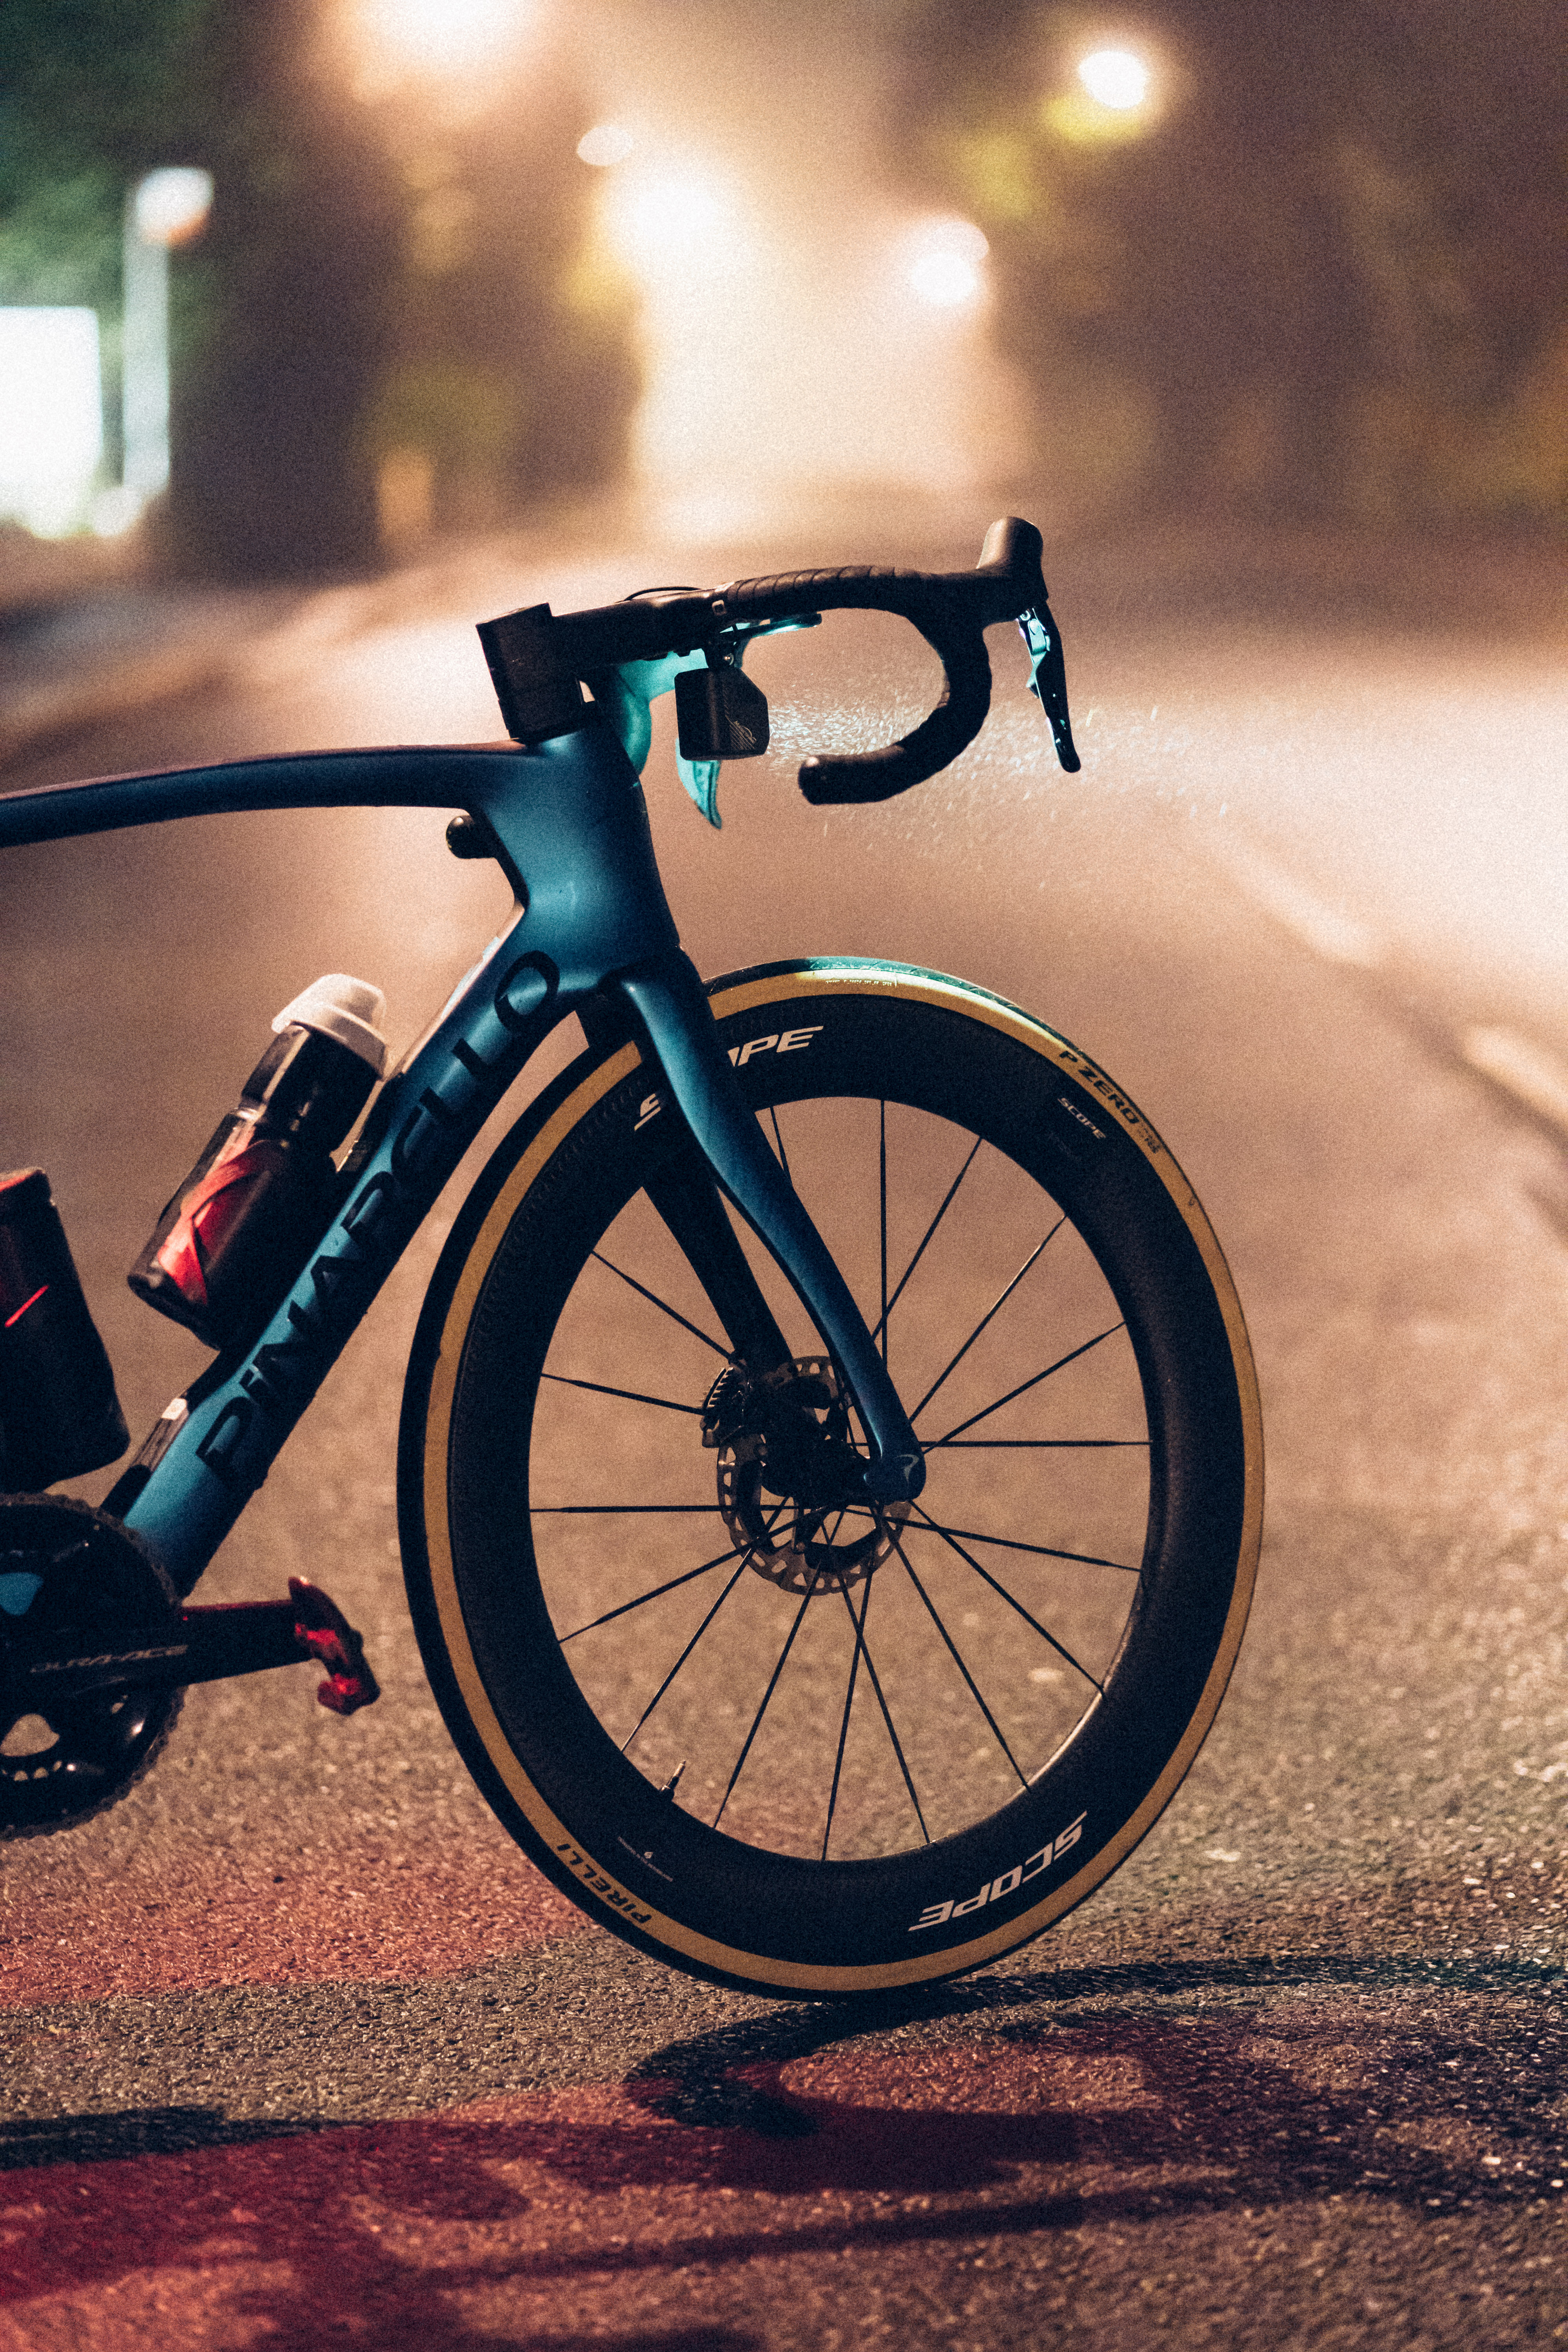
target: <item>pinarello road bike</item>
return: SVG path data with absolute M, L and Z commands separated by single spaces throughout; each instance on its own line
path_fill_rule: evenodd
M 346 1712 L 375 1694 L 358 1639 L 322 1593 L 220 1610 L 182 1605 L 479 1129 L 555 1024 L 575 1012 L 588 1045 L 524 1110 L 458 1212 L 425 1302 L 406 1376 L 397 1474 L 405 1577 L 426 1669 L 456 1745 L 498 1817 L 550 1880 L 634 1947 L 700 1977 L 757 1991 L 839 1997 L 944 1978 L 999 1958 L 1071 1911 L 1130 1853 L 1178 1788 L 1212 1722 L 1241 1643 L 1260 1541 L 1261 1443 L 1256 1384 L 1236 1292 L 1203 1209 L 1160 1136 L 1103 1069 L 1035 1017 L 961 979 L 857 958 L 773 962 L 702 982 L 680 950 L 655 863 L 640 783 L 656 696 L 676 693 L 683 782 L 710 818 L 720 764 L 766 748 L 767 705 L 741 666 L 752 639 L 847 606 L 901 614 L 942 657 L 943 698 L 910 735 L 874 753 L 806 761 L 800 784 L 816 805 L 886 799 L 937 772 L 976 734 L 990 701 L 985 628 L 1016 620 L 1062 765 L 1076 770 L 1060 646 L 1030 524 L 994 525 L 973 573 L 847 569 L 651 593 L 572 615 L 537 604 L 479 629 L 510 739 L 504 746 L 366 750 L 260 760 L 36 790 L 0 800 L 0 847 L 211 813 L 373 803 L 453 808 L 453 850 L 499 861 L 517 898 L 512 916 L 332 1160 L 326 1213 L 200 1379 L 167 1409 L 100 1508 L 37 1492 L 0 1501 L 0 1828 L 11 1835 L 69 1825 L 122 1793 L 160 1748 L 187 1684 L 315 1655 L 329 1666 L 321 1696 Z

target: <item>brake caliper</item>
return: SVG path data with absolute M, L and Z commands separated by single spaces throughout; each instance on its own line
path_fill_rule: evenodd
M 814 1598 L 847 1590 L 864 1580 L 894 1549 L 910 1506 L 873 1502 L 865 1492 L 866 1457 L 850 1440 L 848 1412 L 837 1371 L 827 1357 L 801 1357 L 756 1380 L 733 1364 L 717 1380 L 702 1409 L 703 1446 L 718 1452 L 718 1505 L 737 1547 L 754 1573 L 791 1592 Z

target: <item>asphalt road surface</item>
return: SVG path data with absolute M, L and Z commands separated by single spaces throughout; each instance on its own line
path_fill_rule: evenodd
M 758 652 L 776 751 L 723 776 L 724 833 L 710 835 L 656 753 L 650 805 L 685 944 L 707 972 L 791 952 L 868 952 L 962 972 L 1041 1013 L 1113 1072 L 1164 1133 L 1203 1196 L 1237 1276 L 1263 1379 L 1270 1491 L 1261 1591 L 1232 1692 L 1186 1787 L 1120 1875 L 1043 1942 L 972 1980 L 865 2008 L 744 1999 L 676 1977 L 591 1928 L 521 1859 L 468 1784 L 427 1694 L 401 1598 L 391 1482 L 402 1364 L 441 1233 L 421 1236 L 207 1578 L 203 1598 L 280 1596 L 289 1572 L 316 1577 L 367 1633 L 385 1699 L 345 1725 L 316 1708 L 298 1672 L 196 1690 L 150 1778 L 100 1822 L 5 1852 L 0 1948 L 9 2099 L 0 2138 L 0 2343 L 8 2347 L 389 2345 L 724 2352 L 842 2346 L 1528 2346 L 1568 2337 L 1563 1633 L 1568 1629 L 1568 1195 L 1558 1130 L 1568 1104 L 1561 632 L 1530 598 L 1474 619 L 1465 576 L 1268 604 L 1212 567 L 1192 608 L 1055 564 L 1085 772 L 1058 774 L 1016 655 L 998 643 L 995 714 L 983 740 L 941 779 L 882 809 L 813 813 L 794 792 L 791 753 L 878 740 L 930 699 L 925 656 L 894 622 L 845 619 Z M 225 819 L 11 854 L 0 874 L 5 1161 L 48 1168 L 136 1430 L 206 1359 L 122 1288 L 153 1217 L 258 1055 L 274 1009 L 320 970 L 361 971 L 386 987 L 394 1040 L 412 1037 L 507 909 L 492 870 L 452 862 L 431 813 Z M 475 575 L 421 611 L 306 606 L 210 690 L 53 743 L 5 784 L 313 744 L 492 737 L 498 730 L 468 619 L 545 594 L 560 608 L 641 584 L 848 551 L 802 546 Z M 858 551 L 962 562 L 964 543 Z

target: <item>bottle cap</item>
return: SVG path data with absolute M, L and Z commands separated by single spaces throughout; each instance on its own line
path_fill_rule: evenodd
M 270 1024 L 275 1034 L 291 1025 L 300 1025 L 332 1037 L 370 1065 L 377 1078 L 384 1073 L 387 1056 L 387 1043 L 375 1025 L 384 1014 L 384 993 L 372 984 L 345 974 L 329 974 L 317 980 L 282 1008 Z

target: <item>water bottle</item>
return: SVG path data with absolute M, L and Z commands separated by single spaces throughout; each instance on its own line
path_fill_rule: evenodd
M 238 1104 L 216 1129 L 192 1171 L 169 1202 L 127 1280 L 137 1296 L 218 1349 L 252 1337 L 274 1310 L 327 1226 L 336 1198 L 337 1171 L 332 1156 L 350 1130 L 385 1066 L 386 1045 L 377 1027 L 385 1004 L 382 991 L 345 974 L 321 978 L 282 1009 L 272 1023 L 275 1038 L 246 1082 Z
M 109 1360 L 89 1311 L 46 1173 L 36 1169 L 0 1174 L 0 1489 L 15 1493 L 39 1491 L 58 1479 L 81 1475 L 116 1459 L 129 1442 Z

